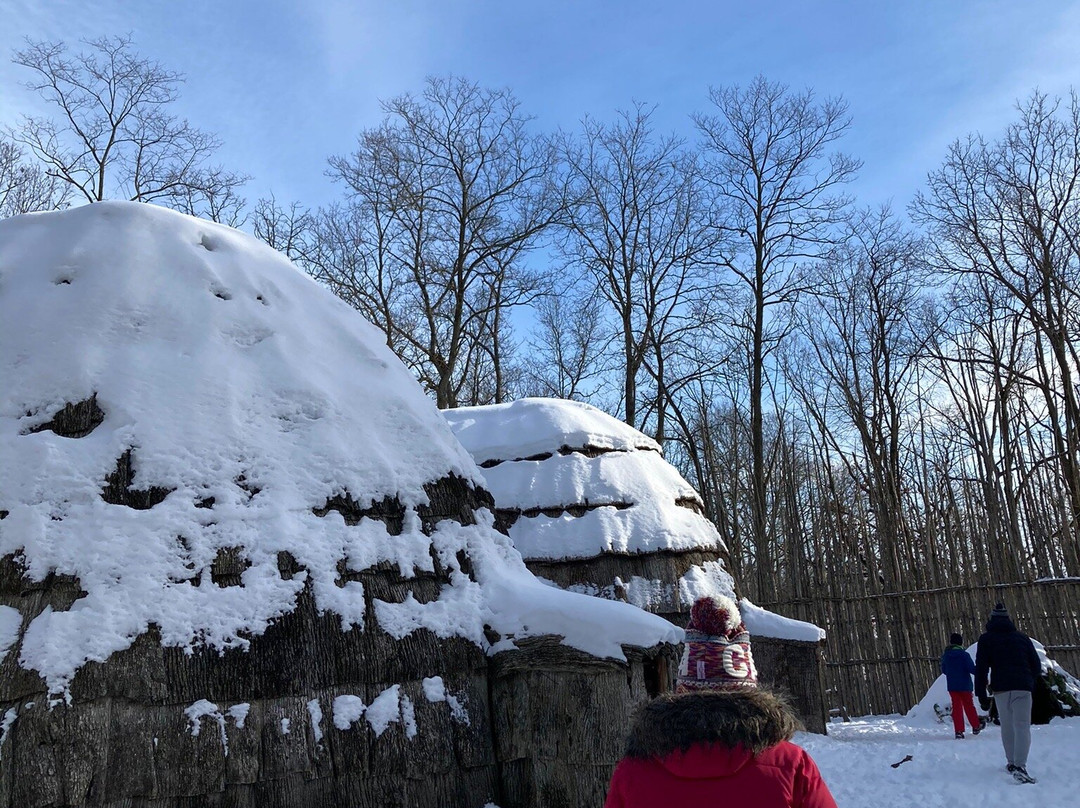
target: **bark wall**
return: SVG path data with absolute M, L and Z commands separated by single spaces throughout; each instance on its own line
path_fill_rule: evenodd
M 103 663 L 88 662 L 71 682 L 70 700 L 51 703 L 41 677 L 17 667 L 17 655 L 9 652 L 0 667 L 0 715 L 13 716 L 0 749 L 0 806 L 232 806 L 308 808 L 415 806 L 476 808 L 500 794 L 499 771 L 493 748 L 488 695 L 488 661 L 480 648 L 462 639 L 443 640 L 422 629 L 399 641 L 379 629 L 372 613 L 366 630 L 341 631 L 337 616 L 318 613 L 312 598 L 305 592 L 296 609 L 251 641 L 250 650 L 197 651 L 189 655 L 177 648 L 163 648 L 153 630 Z M 414 736 L 400 719 L 378 736 L 363 718 L 344 730 L 334 727 L 334 698 L 353 694 L 367 704 L 395 684 L 408 699 L 416 722 Z M 24 621 L 47 603 L 65 609 L 78 585 L 62 578 L 36 585 L 17 575 L 10 558 L 0 563 L 0 602 L 15 606 L 11 583 L 23 580 Z M 448 703 L 426 700 L 422 678 L 438 675 L 461 703 L 468 718 L 455 717 Z M 390 575 L 368 572 L 369 599 L 390 596 L 397 585 Z M 217 710 L 195 722 L 184 711 L 203 698 Z M 408 588 L 419 597 L 437 592 L 436 582 L 415 582 Z M 229 708 L 249 705 L 241 722 Z M 316 702 L 322 721 L 313 720 L 311 701 Z
M 359 571 L 339 564 L 340 581 L 361 581 L 366 601 L 365 629 L 342 632 L 338 616 L 320 613 L 308 588 L 293 609 L 242 649 L 184 651 L 163 646 L 153 625 L 127 649 L 81 667 L 63 698 L 47 693 L 44 679 L 18 665 L 19 642 L 0 661 L 0 808 L 228 806 L 232 808 L 476 808 L 490 801 L 508 807 L 601 805 L 635 706 L 672 685 L 677 648 L 627 649 L 628 661 L 600 660 L 558 645 L 557 637 L 525 641 L 521 649 L 488 659 L 481 648 L 462 639 L 442 639 L 423 629 L 397 641 L 378 628 L 373 601 L 435 600 L 448 575 L 435 558 L 435 572 L 404 579 L 390 563 Z M 28 579 L 15 556 L 0 557 L 0 604 L 18 610 L 23 631 L 45 608 L 67 611 L 85 594 L 76 577 L 51 574 L 41 581 Z M 417 510 L 426 533 L 445 517 L 470 525 L 477 509 L 492 506 L 488 494 L 450 476 L 424 487 L 430 503 Z M 315 514 L 340 513 L 349 526 L 366 517 L 384 521 L 391 536 L 400 531 L 405 509 L 397 499 L 362 504 L 345 492 L 331 496 Z M 395 686 L 399 697 L 397 719 L 379 734 L 363 717 L 344 728 L 335 725 L 335 698 L 354 695 L 367 706 Z M 130 451 L 105 482 L 101 498 L 117 507 L 153 508 L 169 493 L 163 489 L 135 489 Z M 243 586 L 244 548 L 221 548 L 210 569 L 193 572 L 192 585 L 199 585 L 205 572 L 217 586 Z M 94 399 L 65 408 L 46 428 L 75 438 L 101 421 Z M 439 675 L 454 700 L 428 701 L 423 679 Z M 291 579 L 300 569 L 284 552 L 278 558 L 279 574 Z
M 602 806 L 612 770 L 622 753 L 632 714 L 638 705 L 673 686 L 679 648 L 624 649 L 629 661 L 601 660 L 559 645 L 556 637 L 521 641 L 521 649 L 487 659 L 480 648 L 464 640 L 443 640 L 424 630 L 397 641 L 377 628 L 370 599 L 401 599 L 407 590 L 423 600 L 436 596 L 439 584 L 435 578 L 400 581 L 390 569 L 362 572 L 369 605 L 368 629 L 341 632 L 337 616 L 318 613 L 311 594 L 303 593 L 297 607 L 242 650 L 185 652 L 162 647 L 154 629 L 103 663 L 88 662 L 71 682 L 70 702 L 50 698 L 40 677 L 19 667 L 14 651 L 0 662 L 0 717 L 12 716 L 0 748 L 0 805 L 4 808 L 58 808 L 62 806 L 227 806 L 239 808 L 477 808 L 490 801 L 507 808 Z M 76 579 L 55 575 L 33 583 L 10 557 L 0 560 L 0 603 L 20 608 L 25 623 L 47 606 L 67 610 L 82 592 Z M 363 718 L 343 731 L 334 725 L 334 697 L 352 694 L 367 704 L 395 684 L 411 704 L 416 732 L 399 720 L 377 736 Z M 466 713 L 457 716 L 447 703 L 427 701 L 421 680 L 438 674 Z M 185 711 L 204 699 L 214 710 L 194 721 Z M 233 709 L 247 705 L 241 721 Z
M 522 650 L 500 654 L 492 660 L 491 683 L 496 754 L 502 770 L 504 790 L 502 808 L 602 808 L 615 763 L 622 757 L 631 719 L 637 707 L 659 693 L 673 689 L 679 647 L 673 646 L 647 650 L 624 647 L 628 662 L 600 660 L 565 647 L 547 638 L 520 642 Z
M 702 551 L 691 551 L 682 553 L 656 553 L 625 555 L 606 554 L 589 559 L 554 561 L 527 560 L 527 565 L 533 573 L 564 587 L 592 587 L 600 597 L 626 600 L 625 588 L 613 584 L 616 578 L 627 582 L 634 576 L 663 583 L 645 608 L 684 628 L 689 618 L 690 603 L 683 602 L 679 595 L 677 582 L 692 566 L 717 560 L 716 554 Z M 755 635 L 752 639 L 752 648 L 760 679 L 769 686 L 788 695 L 794 709 L 809 731 L 826 735 L 826 712 L 822 649 L 821 644 L 779 640 Z
M 808 731 L 823 734 L 827 732 L 827 709 L 824 690 L 822 644 L 771 638 L 758 635 L 752 637 L 752 651 L 759 678 L 759 684 L 778 691 L 787 696 L 799 717 Z

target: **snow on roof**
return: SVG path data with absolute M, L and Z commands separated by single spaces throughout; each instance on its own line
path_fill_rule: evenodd
M 452 584 L 432 603 L 379 604 L 378 622 L 399 637 L 421 625 L 482 643 L 485 622 L 508 636 L 563 632 L 566 643 L 598 655 L 621 656 L 620 643 L 648 645 L 681 637 L 665 622 L 618 603 L 595 608 L 538 582 L 484 514 L 472 528 L 443 522 L 431 537 L 423 535 L 414 508 L 427 503 L 423 485 L 451 474 L 479 482 L 476 466 L 403 365 L 387 349 L 381 332 L 267 246 L 235 230 L 141 203 L 99 203 L 59 213 L 33 214 L 0 222 L 0 507 L 0 556 L 16 553 L 28 576 L 41 581 L 50 571 L 77 576 L 86 595 L 65 612 L 43 611 L 23 630 L 19 664 L 42 673 L 52 691 L 62 690 L 85 660 L 104 660 L 156 623 L 166 645 L 245 646 L 244 633 L 261 633 L 271 621 L 292 609 L 298 592 L 310 582 L 319 606 L 341 615 L 343 627 L 363 624 L 364 601 L 360 582 L 335 583 L 340 558 L 359 570 L 388 559 L 406 575 L 432 568 L 432 545 L 452 572 Z M 402 535 L 390 537 L 383 523 L 368 519 L 349 527 L 337 511 L 320 518 L 312 510 L 346 492 L 361 504 L 396 496 L 407 509 Z M 159 489 L 168 494 L 151 508 L 136 509 L 103 500 L 102 486 L 130 450 L 134 489 Z M 83 437 L 62 437 L 47 426 L 64 405 L 93 398 L 104 414 L 101 423 Z M 249 563 L 240 586 L 220 587 L 192 577 L 226 547 L 241 547 Z M 289 551 L 305 571 L 287 580 L 278 573 L 277 553 Z M 462 548 L 472 557 L 476 581 L 462 574 L 453 555 Z
M 710 536 L 708 528 L 700 523 L 704 519 L 690 510 L 640 504 L 629 508 L 601 507 L 577 517 L 567 514 L 556 516 L 541 515 L 520 518 L 508 529 L 515 546 L 525 558 L 532 560 L 557 560 L 594 557 L 603 553 L 635 553 L 700 549 L 718 550 L 719 536 Z
M 477 462 L 489 464 L 481 471 L 498 510 L 523 513 L 508 527 L 514 545 L 530 562 L 591 558 L 604 553 L 625 554 L 692 550 L 721 551 L 724 545 L 713 523 L 687 504 L 701 505 L 700 495 L 662 455 L 659 445 L 644 434 L 589 404 L 558 399 L 526 398 L 508 404 L 459 408 L 442 413 Z M 677 602 L 689 607 L 697 598 L 718 595 L 735 598 L 734 581 L 719 560 L 695 564 L 676 581 L 651 580 L 636 576 L 573 586 L 576 591 L 609 598 L 620 597 L 644 609 L 668 610 Z M 752 635 L 816 642 L 826 635 L 815 625 L 777 615 L 743 600 L 745 621 Z
M 738 605 L 745 625 L 751 636 L 755 635 L 779 639 L 785 639 L 806 642 L 818 642 L 825 639 L 826 633 L 823 629 L 811 623 L 779 615 L 757 606 L 744 597 Z
M 479 407 L 467 407 L 443 411 L 456 435 L 478 464 L 493 460 L 515 460 L 558 451 L 564 446 L 575 449 L 588 448 L 624 450 L 649 449 L 660 453 L 660 446 L 644 434 L 591 405 L 580 402 L 546 398 L 524 398 L 513 402 Z
M 701 505 L 697 492 L 662 455 L 654 440 L 596 408 L 579 402 L 528 397 L 510 404 L 461 408 L 443 412 L 450 425 L 477 462 L 502 461 L 481 471 L 499 510 L 534 511 L 517 518 L 508 530 L 515 545 L 526 559 L 590 558 L 603 553 L 633 553 L 694 549 L 721 550 L 723 542 L 712 523 L 686 504 Z M 559 454 L 560 447 L 604 449 L 612 451 Z M 549 513 L 581 505 L 591 508 L 582 514 Z M 550 452 L 544 459 L 522 459 Z M 534 513 L 541 508 L 549 514 Z
M 642 503 L 656 499 L 670 500 L 673 505 L 677 500 L 686 500 L 701 505 L 697 491 L 656 451 L 612 451 L 593 457 L 577 453 L 562 455 L 556 454 L 544 460 L 524 460 L 503 463 L 481 471 L 499 507 L 527 509 L 588 504 Z

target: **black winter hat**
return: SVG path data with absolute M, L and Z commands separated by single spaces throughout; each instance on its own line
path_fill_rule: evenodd
M 990 616 L 991 618 L 996 617 L 1009 617 L 1008 610 L 1003 602 L 998 602 L 991 611 Z
M 955 645 L 960 646 L 963 644 L 963 636 L 959 633 L 951 633 L 949 641 L 951 645 Z

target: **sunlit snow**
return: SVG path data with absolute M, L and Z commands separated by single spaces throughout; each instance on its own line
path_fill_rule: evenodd
M 506 637 L 558 633 L 570 645 L 600 655 L 622 657 L 621 644 L 646 645 L 681 639 L 681 632 L 660 619 L 626 607 L 551 590 L 529 574 L 515 549 L 489 525 L 442 527 L 432 541 L 422 534 L 413 509 L 426 502 L 423 484 L 453 474 L 479 483 L 480 474 L 434 407 L 373 326 L 267 246 L 237 231 L 145 204 L 101 203 L 61 212 L 17 217 L 0 222 L 0 495 L 0 555 L 15 554 L 33 581 L 53 572 L 76 576 L 85 593 L 67 612 L 47 609 L 32 620 L 17 643 L 20 666 L 38 671 L 56 693 L 87 660 L 104 660 L 156 624 L 165 645 L 238 648 L 294 607 L 299 590 L 310 585 L 319 608 L 339 615 L 343 629 L 363 630 L 364 600 L 360 583 L 336 586 L 338 561 L 358 570 L 389 560 L 406 576 L 430 568 L 432 543 L 452 572 L 452 584 L 432 603 L 385 604 L 377 618 L 397 637 L 423 625 L 444 636 L 465 636 L 485 647 L 485 623 Z M 329 497 L 348 493 L 361 504 L 395 496 L 406 506 L 406 529 L 393 538 L 379 521 L 347 526 L 339 514 L 315 515 Z M 104 482 L 130 450 L 135 488 L 168 492 L 154 507 L 138 510 L 102 499 Z M 64 437 L 42 427 L 65 405 L 95 397 L 105 419 L 85 437 Z M 222 548 L 242 548 L 242 586 L 216 586 L 205 572 Z M 289 579 L 278 571 L 278 553 L 291 553 L 303 571 Z M 473 563 L 474 581 L 459 571 L 456 552 L 463 549 Z

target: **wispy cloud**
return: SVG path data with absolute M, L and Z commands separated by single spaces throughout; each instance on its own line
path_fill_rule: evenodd
M 420 14 L 411 4 L 362 0 L 325 0 L 307 4 L 312 32 L 318 44 L 316 56 L 326 77 L 332 81 L 360 81 L 377 86 L 406 82 L 418 75 L 422 77 L 427 69 L 426 55 L 432 50 L 429 38 L 433 14 Z
M 12 54 L 24 45 L 27 38 L 39 40 L 65 40 L 75 44 L 79 39 L 126 33 L 130 30 L 137 16 L 132 13 L 140 4 L 136 2 L 118 2 L 104 3 L 75 0 L 56 0 L 52 2 L 37 0 L 0 0 L 0 20 L 5 21 L 0 27 L 0 122 L 10 122 L 19 115 L 39 113 L 42 107 L 31 95 L 21 92 L 21 85 L 28 79 L 24 69 L 11 63 Z

